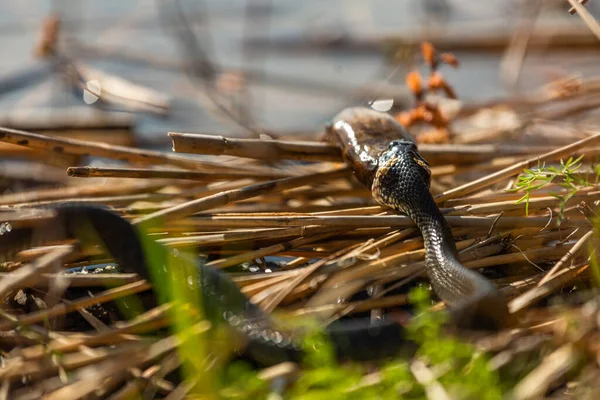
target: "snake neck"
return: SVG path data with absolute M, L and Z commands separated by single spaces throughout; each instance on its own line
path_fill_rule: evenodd
M 457 248 L 450 227 L 430 194 L 420 198 L 419 204 L 408 204 L 402 209 L 415 223 L 422 234 L 424 240 L 425 256 L 425 264 L 434 289 L 440 298 L 451 306 L 459 304 L 465 297 L 475 298 L 483 296 L 492 290 L 490 283 L 480 275 L 466 268 L 459 260 Z
M 458 254 L 453 235 L 445 219 L 430 193 L 429 189 L 430 177 L 427 165 L 418 154 L 414 145 L 401 143 L 380 156 L 378 169 L 372 187 L 372 193 L 377 202 L 406 214 L 413 220 L 421 232 L 424 239 L 426 269 L 434 291 L 451 309 L 455 319 L 459 325 L 468 326 L 484 321 L 485 328 L 496 326 L 506 318 L 507 311 L 506 304 L 492 283 L 478 273 L 465 267 L 458 259 Z

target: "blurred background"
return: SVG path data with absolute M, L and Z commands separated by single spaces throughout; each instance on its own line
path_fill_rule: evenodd
M 348 105 L 369 104 L 376 100 L 400 110 L 412 104 L 404 82 L 406 72 L 421 66 L 419 44 L 428 39 L 441 51 L 452 51 L 462 63 L 458 69 L 444 68 L 444 76 L 453 85 L 462 104 L 473 103 L 525 93 L 552 80 L 575 74 L 592 77 L 598 64 L 598 40 L 577 15 L 570 15 L 568 0 L 504 1 L 453 0 L 341 1 L 214 1 L 89 0 L 19 1 L 2 0 L 0 10 L 0 125 L 41 131 L 64 126 L 64 120 L 86 118 L 92 112 L 107 125 L 126 125 L 139 146 L 169 148 L 168 131 L 211 133 L 240 137 L 264 134 L 312 138 L 335 113 Z M 124 80 L 127 94 L 131 84 L 151 89 L 149 105 L 127 95 L 98 102 L 94 88 L 112 78 Z M 54 53 L 39 51 L 48 35 L 48 18 L 59 17 Z M 598 15 L 598 5 L 592 0 L 585 6 L 594 15 Z M 65 73 L 66 64 L 77 68 L 76 73 Z M 114 144 L 133 144 L 115 136 Z

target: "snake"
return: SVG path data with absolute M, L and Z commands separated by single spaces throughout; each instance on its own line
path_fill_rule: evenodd
M 232 334 L 235 352 L 262 365 L 272 365 L 285 361 L 301 361 L 305 354 L 302 343 L 306 331 L 278 319 L 255 304 L 245 295 L 227 273 L 207 265 L 204 260 L 168 247 L 149 237 L 145 227 L 133 224 L 107 206 L 86 202 L 71 202 L 44 206 L 53 210 L 56 216 L 43 226 L 13 230 L 2 237 L 0 243 L 4 254 L 12 245 L 12 255 L 24 248 L 66 238 L 76 238 L 80 246 L 100 246 L 112 256 L 122 271 L 136 274 L 150 282 L 166 282 L 170 279 L 192 279 L 200 298 L 204 317 L 217 326 L 225 326 Z M 390 115 L 365 108 L 349 108 L 338 114 L 326 128 L 329 139 L 339 142 L 345 162 L 353 169 L 358 181 L 371 188 L 375 201 L 406 214 L 414 221 L 424 237 L 427 271 L 435 293 L 454 311 L 453 320 L 461 326 L 477 326 L 472 321 L 486 321 L 485 328 L 501 326 L 508 318 L 506 304 L 491 282 L 460 264 L 451 231 L 429 192 L 430 172 L 427 162 L 421 157 L 407 132 Z M 321 329 L 339 360 L 378 360 L 398 354 L 412 347 L 404 326 L 392 317 L 379 319 L 361 318 L 338 320 Z M 158 291 L 156 283 L 153 288 L 158 303 L 168 301 L 168 297 Z M 181 271 L 195 271 L 186 278 Z M 173 274 L 172 268 L 181 274 Z
M 460 263 L 456 246 L 450 227 L 430 192 L 431 174 L 429 163 L 420 155 L 416 144 L 406 129 L 389 114 L 364 107 L 351 107 L 340 112 L 327 127 L 327 139 L 336 143 L 341 147 L 343 159 L 351 167 L 356 178 L 371 191 L 373 198 L 379 204 L 405 214 L 413 220 L 423 236 L 425 252 L 425 266 L 434 292 L 450 308 L 453 323 L 461 327 L 481 329 L 499 329 L 512 323 L 506 300 L 491 281 Z

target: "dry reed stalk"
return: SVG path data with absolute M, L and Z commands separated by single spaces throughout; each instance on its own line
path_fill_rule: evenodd
M 174 385 L 172 383 L 156 377 L 156 376 L 160 371 L 160 365 L 154 365 L 143 371 L 136 368 L 131 369 L 129 372 L 134 379 L 126 383 L 125 386 L 108 398 L 110 400 L 115 400 L 128 399 L 140 394 L 141 385 L 145 385 L 145 390 L 154 389 L 164 395 L 169 393 L 174 389 Z
M 46 329 L 36 325 L 34 325 L 29 328 L 28 335 L 29 336 L 38 343 L 41 342 L 43 343 L 49 340 L 59 340 L 63 339 L 63 335 Z M 17 323 L 18 319 L 13 315 L 7 312 L 0 308 L 0 318 L 6 321 L 13 323 Z M 0 369 L 0 375 L 2 372 Z
M 518 313 L 536 302 L 549 295 L 577 277 L 588 269 L 589 264 L 585 264 L 565 269 L 555 274 L 553 278 L 548 280 L 543 284 L 532 288 L 526 292 L 513 299 L 509 304 L 510 313 Z
M 479 193 L 475 193 L 468 197 L 451 199 L 443 203 L 448 208 L 467 205 L 482 204 L 492 203 L 506 201 L 511 201 L 515 202 L 524 195 L 521 193 L 505 192 L 501 190 L 494 191 L 486 189 Z M 550 192 L 558 192 L 562 189 L 556 185 L 547 185 L 549 186 L 530 193 L 530 200 L 537 198 L 546 197 L 550 196 Z M 582 195 L 596 190 L 591 187 L 589 188 L 583 188 L 577 192 L 578 195 Z
M 167 394 L 174 389 L 174 385 L 170 382 L 164 380 L 156 376 L 160 369 L 160 365 L 154 364 L 143 371 L 137 367 L 129 368 L 124 376 L 113 377 L 106 380 L 101 387 L 95 391 L 95 395 L 112 400 L 116 399 L 131 398 L 137 394 L 143 385 L 148 389 L 162 392 L 163 394 Z M 174 354 L 173 351 L 160 360 L 161 364 L 166 359 L 173 359 Z M 113 392 L 108 398 L 107 394 Z
M 122 184 L 104 185 L 94 184 L 80 185 L 54 189 L 43 189 L 0 195 L 0 205 L 9 205 L 21 203 L 31 203 L 37 201 L 60 200 L 67 198 L 77 198 L 87 196 L 102 196 L 113 195 L 136 194 L 142 194 L 162 188 L 166 185 L 166 181 L 147 181 L 141 182 Z
M 505 295 L 507 299 L 513 299 L 524 292 L 535 286 L 539 280 L 542 276 L 542 273 L 532 276 L 522 277 L 518 277 L 499 290 Z
M 70 245 L 65 246 L 59 246 L 52 251 L 33 262 L 7 274 L 5 278 L 0 281 L 0 299 L 2 299 L 10 292 L 23 288 L 32 286 L 40 280 L 42 274 L 48 271 L 57 269 L 57 264 L 74 251 L 74 247 Z
M 160 165 L 173 165 L 208 172 L 216 170 L 226 171 L 239 169 L 182 156 L 175 155 L 170 153 L 119 146 L 102 143 L 55 137 L 0 127 L 0 141 L 30 148 L 43 150 L 60 154 L 67 154 L 107 158 L 134 163 Z M 252 166 L 247 166 L 243 169 L 259 172 L 265 170 Z
M 55 216 L 55 212 L 52 210 L 38 210 L 18 209 L 18 210 L 0 207 L 0 218 L 2 222 L 10 224 L 13 229 L 24 228 L 28 228 L 42 225 L 52 220 Z
M 452 398 L 442 384 L 438 380 L 435 374 L 427 365 L 424 361 L 418 359 L 410 363 L 410 370 L 417 382 L 419 382 L 423 387 L 426 394 L 427 398 L 439 400 L 451 400 Z
M 314 213 L 326 211 L 330 211 L 345 208 L 352 204 L 359 205 L 363 205 L 366 203 L 363 199 L 350 203 L 339 198 L 335 199 L 328 198 L 327 200 L 320 199 L 299 201 L 299 199 L 291 198 L 286 201 L 284 200 L 278 202 L 270 201 L 268 205 L 257 202 L 263 197 L 249 200 L 243 200 L 238 203 L 212 209 L 212 213 L 226 213 L 228 212 L 247 213 L 251 214 L 260 212 L 275 213 Z M 155 209 L 149 212 L 158 211 Z
M 340 162 L 341 156 L 339 148 L 325 143 L 304 142 L 272 140 L 226 138 L 222 136 L 184 133 L 169 132 L 173 147 L 173 151 L 183 153 L 220 155 L 228 155 L 268 160 L 280 160 L 285 159 L 309 161 L 327 161 Z
M 297 159 L 301 157 L 305 160 L 342 162 L 341 153 L 338 146 L 331 144 L 310 142 L 265 140 L 257 139 L 239 139 L 210 135 L 186 134 L 170 132 L 174 150 L 178 152 L 198 154 L 225 155 L 261 159 Z M 445 164 L 462 164 L 487 161 L 492 157 L 528 155 L 549 151 L 548 147 L 519 146 L 486 144 L 478 145 L 436 144 L 437 145 L 419 144 L 419 151 L 429 162 L 436 165 Z
M 373 275 L 383 270 L 399 266 L 405 264 L 423 260 L 425 255 L 425 249 L 422 248 L 422 243 L 417 243 L 418 249 L 405 251 L 400 253 L 396 253 L 390 256 L 383 258 L 379 258 L 375 260 L 358 262 L 339 271 L 329 278 L 327 282 L 321 290 L 326 290 L 337 286 L 342 285 L 346 282 L 350 282 L 365 278 L 371 279 Z M 461 250 L 470 246 L 477 242 L 474 238 L 469 240 L 457 242 L 457 249 Z
M 270 178 L 286 176 L 285 174 L 274 171 L 267 174 L 241 170 L 235 170 L 223 172 L 201 172 L 178 169 L 154 169 L 132 168 L 115 168 L 82 166 L 84 167 L 69 167 L 66 174 L 71 177 L 87 178 L 100 177 L 123 178 L 148 179 L 154 179 L 159 178 L 163 179 L 211 181 L 245 178 Z
M 125 373 L 125 371 L 140 362 L 143 358 L 142 351 L 137 351 L 133 350 L 129 353 L 124 354 L 100 362 L 97 364 L 84 367 L 75 373 L 71 378 L 74 382 L 59 388 L 45 395 L 44 398 L 48 400 L 72 400 L 84 398 L 94 393 L 97 389 L 103 385 L 106 379 L 113 379 Z
M 217 260 L 207 263 L 207 266 L 220 269 L 230 267 L 259 258 L 277 254 L 293 254 L 288 251 L 302 245 L 312 243 L 332 236 L 340 232 L 340 229 L 334 228 L 325 228 L 319 234 L 315 234 L 311 236 L 305 236 L 286 242 L 281 243 L 271 246 L 230 257 Z M 308 256 L 304 252 L 302 256 Z M 317 256 L 322 255 L 317 252 Z
M 100 304 L 147 290 L 151 288 L 150 284 L 144 281 L 138 281 L 114 289 L 110 289 L 101 293 L 94 297 L 87 297 L 74 301 L 69 304 L 59 304 L 51 308 L 45 309 L 39 311 L 33 312 L 18 318 L 16 322 L 0 322 L 0 330 L 6 330 L 11 329 L 16 326 L 27 326 L 49 319 L 69 313 L 94 304 Z
M 309 300 L 310 306 L 329 304 L 333 295 L 337 299 L 353 294 L 356 290 L 361 289 L 369 282 L 376 278 L 377 274 L 402 263 L 409 263 L 390 272 L 390 278 L 382 280 L 382 283 L 408 277 L 414 274 L 424 274 L 423 249 L 399 255 L 392 256 L 387 260 L 376 261 L 341 271 L 329 278 L 325 285 L 320 288 L 322 296 L 318 298 L 318 293 Z M 477 256 L 461 252 L 460 259 L 467 268 L 481 268 L 517 262 L 530 262 L 556 259 L 564 252 L 563 248 L 546 248 L 530 249 L 526 251 L 499 255 L 490 255 L 469 261 L 467 259 Z M 489 255 L 502 250 L 502 245 L 489 245 Z M 456 243 L 460 248 L 468 245 L 468 241 Z M 337 291 L 331 291 L 332 287 L 337 287 Z M 345 291 L 340 291 L 346 286 Z
M 59 154 L 54 152 L 50 153 L 41 150 L 31 149 L 0 142 L 0 157 L 5 160 L 13 159 L 24 160 L 31 162 L 41 162 L 54 168 L 59 168 L 63 169 L 69 166 L 78 164 L 81 160 L 82 156 L 70 154 Z
M 120 372 L 124 372 L 136 366 L 156 359 L 172 352 L 182 342 L 173 336 L 169 336 L 152 344 L 146 348 L 143 347 L 134 353 L 135 357 L 130 360 L 119 363 Z M 93 392 L 102 387 L 101 385 L 95 386 L 91 389 L 85 384 L 90 381 L 87 379 L 82 379 L 60 389 L 52 394 L 60 393 L 60 395 L 67 395 L 74 387 L 86 394 Z M 112 372 L 109 368 L 109 375 L 102 375 L 102 379 L 98 383 L 106 384 L 106 378 L 112 379 L 111 385 L 121 381 L 127 376 L 123 373 L 112 374 Z M 190 332 L 194 332 L 196 334 L 200 334 L 206 331 L 208 327 L 207 323 L 201 322 L 189 328 Z M 93 371 L 78 371 L 73 374 L 75 378 L 85 376 Z M 94 367 L 88 367 L 84 369 L 90 368 L 94 371 Z M 96 366 L 101 368 L 104 366 Z
M 59 368 L 69 371 L 91 365 L 124 354 L 129 354 L 144 348 L 143 343 L 129 343 L 113 348 L 109 347 L 94 349 L 94 354 L 90 354 L 86 352 L 81 352 L 65 354 L 61 361 L 60 366 L 48 359 L 30 361 L 26 361 L 17 358 L 11 359 L 11 362 L 6 365 L 4 369 L 0 370 L 0 379 L 5 379 L 11 381 L 19 379 L 25 376 L 30 376 L 31 381 L 39 379 L 45 375 L 57 372 Z
M 379 239 L 361 249 L 365 253 L 376 249 L 379 251 L 383 248 L 387 247 L 399 241 L 415 235 L 418 233 L 418 229 L 414 228 L 407 228 L 409 229 L 400 230 L 388 233 Z
M 280 239 L 298 236 L 311 235 L 311 231 L 322 229 L 317 227 L 293 227 L 291 228 L 279 228 L 250 230 L 236 231 L 217 233 L 209 233 L 201 235 L 190 235 L 173 237 L 162 239 L 156 241 L 167 246 L 175 248 L 193 246 L 201 246 L 216 245 L 249 241 L 255 241 L 267 239 Z
M 234 189 L 162 210 L 134 220 L 133 224 L 150 224 L 155 221 L 161 220 L 165 218 L 179 218 L 216 207 L 225 205 L 240 200 L 280 191 L 294 187 L 302 186 L 323 180 L 332 179 L 349 174 L 349 169 L 346 167 L 340 169 L 303 176 L 287 178 L 256 184 L 238 189 Z
M 15 357 L 21 357 L 25 360 L 36 360 L 52 354 L 53 352 L 68 353 L 79 350 L 81 346 L 86 346 L 91 347 L 113 345 L 135 341 L 139 341 L 141 338 L 131 335 L 148 332 L 168 325 L 168 320 L 166 316 L 167 311 L 172 308 L 172 304 L 165 304 L 139 315 L 131 321 L 124 323 L 116 323 L 113 328 L 106 331 L 84 337 L 66 338 L 51 341 L 47 344 L 30 346 L 22 349 L 14 354 Z
M 45 245 L 42 245 L 23 250 L 16 254 L 15 261 L 35 261 L 37 258 L 42 257 L 54 251 L 63 246 L 75 244 L 76 240 L 66 239 L 67 240 L 62 240 L 45 243 Z M 65 264 L 73 261 L 83 256 L 92 256 L 100 254 L 98 250 L 89 248 L 82 252 L 80 249 L 73 249 L 73 252 L 66 256 L 63 260 Z M 47 228 L 45 227 L 41 229 Z
M 525 204 L 521 203 L 517 204 L 514 200 L 504 200 L 506 201 L 494 202 L 486 202 L 482 204 L 465 205 L 458 210 L 453 211 L 445 215 L 486 214 L 519 210 L 525 213 Z M 528 201 L 530 213 L 534 210 L 545 209 L 549 207 L 558 207 L 560 200 L 553 196 L 545 196 L 532 198 Z M 567 204 L 581 201 L 590 202 L 600 199 L 600 191 L 588 191 L 590 192 L 579 193 L 570 198 Z
M 486 176 L 435 196 L 436 202 L 442 203 L 450 199 L 464 196 L 513 176 L 517 175 L 527 168 L 531 168 L 542 162 L 553 161 L 571 155 L 576 151 L 584 147 L 595 143 L 600 140 L 600 134 L 597 133 L 587 138 L 583 139 L 571 144 L 516 164 L 512 166 Z
M 376 205 L 378 206 L 371 206 L 350 208 L 346 208 L 337 210 L 317 212 L 313 213 L 313 215 L 331 216 L 342 215 L 370 215 L 379 213 L 386 210 L 386 208 Z
M 271 382 L 275 381 L 277 379 L 285 379 L 286 382 L 293 382 L 301 372 L 298 364 L 291 362 L 285 362 L 278 364 L 271 367 L 265 368 L 259 372 L 258 377 L 263 380 Z
M 304 269 L 296 276 L 288 282 L 282 282 L 281 287 L 275 294 L 264 301 L 261 305 L 264 310 L 271 311 L 275 309 L 294 289 L 320 268 L 327 264 L 330 261 L 335 259 L 348 251 L 352 251 L 352 246 L 350 249 L 346 248 L 332 254 L 326 258 L 324 258 L 312 264 Z M 276 287 L 279 289 L 279 285 L 273 285 Z
M 276 276 L 251 284 L 247 285 L 242 288 L 242 291 L 246 296 L 251 297 L 259 293 L 267 288 L 280 283 L 288 280 L 291 276 L 296 275 L 299 273 L 293 270 L 294 274 L 283 274 Z
M 515 400 L 531 400 L 541 398 L 548 390 L 551 385 L 566 374 L 580 362 L 582 355 L 580 351 L 572 343 L 568 343 L 557 349 L 543 359 L 539 365 L 517 384 L 513 390 L 512 395 Z
M 344 228 L 385 227 L 402 227 L 406 228 L 415 226 L 413 221 L 404 216 L 320 216 L 301 215 L 281 217 L 277 216 L 253 217 L 241 217 L 199 216 L 194 218 L 195 223 L 200 224 L 207 228 L 248 228 L 252 227 L 261 228 L 275 227 L 318 226 Z M 458 227 L 489 228 L 495 223 L 496 228 L 546 227 L 552 228 L 559 226 L 557 218 L 533 217 L 501 217 L 499 220 L 497 215 L 483 217 L 469 216 L 450 216 L 446 217 L 450 226 Z M 591 226 L 584 220 L 569 220 L 569 226 Z
M 196 186 L 196 182 L 194 182 L 194 186 L 188 191 L 175 191 L 179 196 L 185 198 L 195 198 L 204 197 L 230 190 L 241 188 L 256 183 L 256 179 L 236 179 L 238 180 L 220 181 L 210 183 L 206 185 L 202 184 Z M 179 183 L 177 187 L 182 186 Z
M 577 11 L 574 7 L 570 7 L 568 11 L 571 15 L 573 15 L 577 13 Z M 579 4 L 583 5 L 587 4 L 588 0 L 578 0 Z
M 377 298 L 373 298 L 365 300 L 341 304 L 329 304 L 318 307 L 306 308 L 308 307 L 302 307 L 292 312 L 291 315 L 296 316 L 303 316 L 322 315 L 326 313 L 338 313 L 343 311 L 344 315 L 350 315 L 356 313 L 360 313 L 367 312 L 375 308 L 390 308 L 405 305 L 409 303 L 408 295 L 403 294 Z
M 267 280 L 273 278 L 280 276 L 293 276 L 298 272 L 294 270 L 282 270 L 280 271 L 275 271 L 268 273 L 258 273 L 254 274 L 238 273 L 230 273 L 231 278 L 239 286 L 243 288 L 249 285 Z
M 516 251 L 511 253 L 493 256 L 482 259 L 470 261 L 465 263 L 465 266 L 472 269 L 488 267 L 516 262 L 534 262 L 551 261 L 561 256 L 564 251 L 572 247 L 572 245 L 555 246 L 548 246 L 539 248 L 529 249 L 522 251 Z
M 510 243 L 516 246 L 513 248 L 528 249 L 547 246 L 551 242 L 557 242 L 559 246 L 563 245 L 567 242 L 578 239 L 584 234 L 585 230 L 578 228 L 573 228 L 571 229 L 557 229 L 549 231 L 544 230 L 540 232 L 520 233 L 516 232 L 511 236 L 515 239 Z
M 564 254 L 564 255 L 540 281 L 537 286 L 540 286 L 552 279 L 565 265 L 569 261 L 575 257 L 578 253 L 584 250 L 584 246 L 587 246 L 588 241 L 593 237 L 595 231 L 591 230 L 580 238 L 571 249 Z
M 407 265 L 403 268 L 395 270 L 383 270 L 374 274 L 370 280 L 375 282 L 371 285 L 382 285 L 394 282 L 396 283 L 380 293 L 386 294 L 392 290 L 400 287 L 419 277 L 427 277 L 425 269 L 425 263 L 423 259 Z M 470 247 L 462 250 L 459 255 L 461 262 L 468 267 L 469 262 L 480 259 L 484 259 L 493 267 L 498 260 L 493 258 L 506 249 L 506 246 L 502 243 L 493 243 L 473 249 Z M 403 280 L 397 283 L 398 279 Z M 367 284 L 366 281 L 363 285 Z
M 483 162 L 471 165 L 463 166 L 452 164 L 439 165 L 431 167 L 431 176 L 437 178 L 447 176 L 453 176 L 465 173 L 481 172 L 493 170 L 497 170 L 498 168 L 507 167 L 523 160 L 523 157 L 498 157 L 491 160 L 492 161 Z
M 162 359 L 159 364 L 156 365 L 157 369 L 156 374 L 149 380 L 147 389 L 143 392 L 143 396 L 152 398 L 152 395 L 147 392 L 155 386 L 156 386 L 158 390 L 157 380 L 164 380 L 165 384 L 169 384 L 170 388 L 161 387 L 162 394 L 167 394 L 173 391 L 175 387 L 168 381 L 163 379 L 181 365 L 181 363 L 177 354 L 173 352 Z
M 29 361 L 25 362 L 21 359 L 11 359 L 13 362 L 8 369 L 0 370 L 0 376 L 5 379 L 17 379 L 22 375 L 28 375 L 33 379 L 55 371 L 59 368 L 65 371 L 72 371 L 91 366 L 93 371 L 95 365 L 104 361 L 114 359 L 120 359 L 122 355 L 127 355 L 138 354 L 140 358 L 135 357 L 133 363 L 128 365 L 126 369 L 133 367 L 141 363 L 146 363 L 173 351 L 177 346 L 181 344 L 180 340 L 173 336 L 170 336 L 153 343 L 149 346 L 144 343 L 136 343 L 124 344 L 115 348 L 107 348 L 97 349 L 94 354 L 87 354 L 83 352 L 66 354 L 60 361 L 59 365 L 55 362 L 49 362 L 45 359 L 43 363 L 38 360 L 31 362 Z M 189 333 L 200 334 L 206 331 L 209 325 L 204 321 L 189 328 Z M 76 373 L 72 375 L 76 379 L 80 374 Z M 61 386 L 65 383 L 60 381 Z M 122 375 L 118 375 L 120 380 Z
M 573 9 L 581 18 L 598 39 L 600 40 L 600 25 L 591 13 L 587 9 L 583 4 L 576 0 L 568 0 L 571 5 L 571 9 Z
M 198 378 L 191 378 L 191 379 L 181 382 L 169 395 L 165 397 L 165 400 L 183 400 L 187 398 L 188 393 L 192 391 L 194 387 L 198 384 Z
M 372 198 L 372 194 L 365 188 L 346 189 L 333 189 L 330 187 L 319 189 L 311 187 L 295 190 L 286 190 L 278 196 L 272 194 L 265 196 L 265 201 L 268 202 L 272 197 L 274 202 L 280 203 L 281 201 L 285 201 L 292 199 L 307 201 L 315 199 L 328 198 L 333 198 L 350 197 L 355 199 L 362 198 L 366 199 L 370 202 L 374 202 Z
M 539 110 L 532 114 L 534 117 L 546 120 L 558 120 L 566 118 L 571 118 L 577 115 L 596 109 L 600 106 L 600 96 L 597 94 L 591 94 L 574 100 L 566 104 L 563 104 L 561 108 L 546 110 Z M 593 151 L 597 153 L 597 150 Z
M 152 112 L 160 115 L 164 115 L 168 113 L 170 108 L 170 96 L 157 92 L 156 90 L 133 83 L 121 77 L 115 76 L 88 66 L 84 66 L 79 63 L 75 64 L 69 63 L 67 71 L 70 83 L 81 90 L 85 91 L 98 98 L 99 101 L 127 108 L 132 111 L 145 112 Z M 98 83 L 95 85 L 89 83 L 94 81 Z
M 530 38 L 534 30 L 539 15 L 543 8 L 540 3 L 535 2 L 521 7 L 521 11 L 518 22 L 515 28 L 514 33 L 500 63 L 500 78 L 503 83 L 509 87 L 514 89 L 521 75 L 524 61 L 526 57 L 528 44 Z
M 303 257 L 298 257 L 293 260 L 282 266 L 282 270 L 286 271 L 289 270 L 293 270 L 304 264 L 309 262 L 311 260 L 310 259 Z
M 92 197 L 68 197 L 57 199 L 26 202 L 20 202 L 11 204 L 11 207 L 18 208 L 33 208 L 64 204 L 65 202 L 76 203 L 96 203 L 113 206 L 120 206 L 143 201 L 145 202 L 158 203 L 175 199 L 175 194 L 159 193 L 138 193 L 140 194 Z

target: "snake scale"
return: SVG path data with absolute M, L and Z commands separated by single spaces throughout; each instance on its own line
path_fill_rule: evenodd
M 371 189 L 376 201 L 406 214 L 414 220 L 424 237 L 427 271 L 435 292 L 451 309 L 453 322 L 470 327 L 496 328 L 505 324 L 508 319 L 506 303 L 493 284 L 477 273 L 467 269 L 458 262 L 455 243 L 447 223 L 429 192 L 430 173 L 427 162 L 418 154 L 417 148 L 403 128 L 391 116 L 365 108 L 349 108 L 338 114 L 327 128 L 329 138 L 340 145 L 346 162 L 351 166 L 358 180 Z M 52 240 L 67 238 L 77 238 L 82 246 L 101 244 L 125 272 L 134 272 L 153 283 L 169 279 L 167 269 L 186 265 L 195 268 L 196 283 L 206 317 L 213 323 L 224 324 L 243 343 L 237 351 L 264 365 L 270 365 L 289 360 L 299 361 L 303 354 L 300 344 L 302 332 L 282 324 L 249 300 L 227 274 L 205 265 L 202 261 L 184 254 L 177 254 L 147 237 L 142 229 L 133 225 L 106 207 L 87 203 L 71 203 L 52 207 L 58 216 L 52 222 L 49 235 Z M 408 345 L 403 326 L 392 319 L 383 318 L 379 320 L 360 319 L 337 321 L 324 328 L 324 332 L 331 341 L 339 358 L 359 360 L 377 359 L 396 354 Z M 16 242 L 31 244 L 33 231 L 14 230 L 4 240 L 10 242 L 10 235 L 14 235 Z M 37 235 L 42 238 L 49 239 L 48 235 Z

